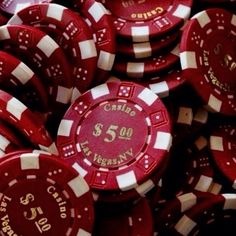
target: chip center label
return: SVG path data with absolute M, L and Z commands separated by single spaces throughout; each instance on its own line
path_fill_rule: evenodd
M 106 168 L 117 168 L 128 163 L 130 163 L 135 160 L 136 156 L 146 148 L 146 140 L 148 136 L 148 126 L 145 114 L 140 107 L 125 100 L 119 100 L 115 101 L 113 100 L 100 104 L 91 111 L 81 123 L 79 129 L 79 133 L 77 141 L 79 144 L 84 157 L 88 158 L 94 165 Z
M 64 232 L 66 232 L 67 228 L 70 223 L 70 207 L 64 195 L 58 187 L 49 184 L 42 181 L 39 188 L 37 190 L 38 183 L 37 181 L 37 185 L 33 180 L 31 183 L 27 183 L 27 188 L 25 185 L 24 181 L 20 181 L 17 185 L 13 185 L 10 189 L 7 190 L 2 197 L 0 203 L 0 208 L 1 230 L 9 235 L 18 235 L 14 232 L 20 233 L 19 235 L 26 235 L 23 231 L 28 229 L 26 228 L 31 228 L 35 235 L 52 235 L 56 228 L 58 223 L 64 224 Z M 48 196 L 48 201 L 42 201 L 44 195 Z M 11 221 L 14 222 L 14 227 L 11 227 Z M 19 214 L 14 214 L 15 210 L 21 213 Z

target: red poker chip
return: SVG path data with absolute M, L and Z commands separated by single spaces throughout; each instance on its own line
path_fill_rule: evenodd
M 131 43 L 126 40 L 118 38 L 117 41 L 118 45 L 117 49 L 117 53 L 122 55 L 125 56 L 129 56 L 129 57 L 138 59 L 143 58 L 147 58 L 155 55 L 159 52 L 169 47 L 179 39 L 180 35 L 180 31 L 176 31 L 178 32 L 173 32 L 169 34 L 155 40 L 150 41 L 141 43 Z
M 72 79 L 70 74 L 69 65 L 64 54 L 62 50 L 56 42 L 51 38 L 47 35 L 41 31 L 35 28 L 29 26 L 23 25 L 7 25 L 0 28 L 0 33 L 2 36 L 0 40 L 1 42 L 0 47 L 5 51 L 7 51 L 18 57 L 35 71 L 46 87 L 51 99 L 50 100 L 50 105 L 54 112 L 60 112 L 67 107 L 71 100 L 72 88 Z
M 100 84 L 106 81 L 110 75 L 110 71 L 112 70 L 115 58 L 116 48 L 116 34 L 115 30 L 113 26 L 112 18 L 110 14 L 106 8 L 102 4 L 97 1 L 93 0 L 86 0 L 82 5 L 77 0 L 77 4 L 81 5 L 81 14 L 85 17 L 91 28 L 95 36 L 95 41 L 98 53 L 98 57 L 97 68 L 95 75 L 94 84 Z
M 155 76 L 159 73 L 164 71 L 167 70 L 175 65 L 176 65 L 179 60 L 179 45 L 177 45 L 172 51 L 163 53 L 160 53 L 160 55 L 154 55 L 154 56 L 150 58 L 145 60 L 144 59 L 140 59 L 133 61 L 131 60 L 129 61 L 123 59 L 125 58 L 121 57 L 116 57 L 115 63 L 113 69 L 115 73 L 127 76 L 128 78 L 139 79 L 146 77 Z
M 119 36 L 127 38 L 131 38 L 133 42 L 144 42 L 151 41 L 150 39 L 164 34 L 169 32 L 174 29 L 181 26 L 184 22 L 190 15 L 192 4 L 192 0 L 179 0 L 152 2 L 154 1 L 146 2 L 134 1 L 131 3 L 124 3 L 120 1 L 103 0 L 102 1 L 106 7 L 111 13 L 113 17 L 114 26 Z
M 220 187 L 214 186 L 215 169 L 213 166 L 213 161 L 210 153 L 208 149 L 209 142 L 206 136 L 200 135 L 194 141 L 188 148 L 178 149 L 173 148 L 170 157 L 170 163 L 162 179 L 163 179 L 162 191 L 163 195 L 169 197 L 174 196 L 189 192 L 197 191 L 201 192 L 205 192 L 218 193 L 221 189 Z M 218 188 L 213 190 L 213 187 Z M 173 186 L 173 182 L 175 183 Z
M 108 208 L 106 207 L 98 208 L 96 212 L 96 218 L 94 230 L 93 236 L 111 236 L 109 235 L 117 236 L 138 236 L 136 235 L 143 236 L 153 236 L 153 222 L 151 210 L 146 199 L 144 197 L 135 204 L 131 206 L 122 206 L 117 209 L 115 208 Z
M 97 52 L 92 33 L 89 27 L 79 14 L 77 14 L 71 10 L 60 5 L 50 3 L 52 4 L 39 4 L 30 6 L 20 11 L 9 20 L 8 24 L 13 25 L 25 24 L 36 27 L 48 34 L 57 42 L 64 51 L 71 66 L 66 69 L 71 68 L 74 89 L 73 94 L 74 99 L 87 90 L 94 78 L 97 61 Z
M 235 230 L 235 226 L 236 214 L 235 210 L 236 198 L 236 194 L 230 194 L 213 195 L 209 198 L 203 201 L 185 213 L 181 218 L 176 224 L 173 231 L 173 235 L 224 235 L 222 234 L 229 235 L 234 235 L 236 231 Z
M 89 187 L 82 177 L 72 168 L 56 157 L 43 154 L 31 153 L 16 155 L 8 158 L 0 163 L 1 177 L 0 190 L 2 194 L 0 198 L 1 204 L 4 210 L 0 212 L 0 216 L 3 222 L 10 222 L 10 227 L 7 223 L 1 227 L 1 231 L 4 236 L 6 232 L 13 232 L 18 235 L 50 235 L 56 235 L 60 236 L 68 235 L 91 234 L 94 217 L 92 196 Z
M 215 163 L 221 172 L 227 179 L 230 182 L 233 189 L 236 189 L 236 178 L 235 167 L 236 139 L 236 127 L 235 122 L 231 122 L 233 123 L 225 123 L 224 125 L 217 127 L 215 127 L 213 132 L 211 133 L 210 140 L 210 149 Z
M 57 155 L 57 149 L 54 143 L 45 128 L 42 121 L 38 119 L 38 117 L 33 113 L 22 103 L 17 99 L 4 91 L 0 90 L 0 108 L 2 112 L 0 114 L 0 119 L 12 125 L 18 129 L 21 133 L 25 135 L 31 143 L 43 150 L 51 152 Z
M 116 50 L 116 35 L 111 15 L 108 10 L 104 6 L 104 5 L 99 2 L 95 0 L 88 0 L 84 1 L 78 0 L 73 0 L 69 1 L 63 1 L 63 5 L 69 5 L 69 7 L 80 13 L 91 28 L 91 29 L 94 34 L 94 38 L 98 54 L 97 70 L 96 71 L 94 80 L 92 85 L 97 85 L 103 83 L 109 78 L 114 62 Z
M 22 9 L 30 5 L 40 3 L 50 2 L 53 0 L 3 0 L 1 1 L 0 2 L 0 8 L 2 11 L 12 15 L 15 14 Z
M 227 115 L 236 115 L 236 98 L 235 100 L 236 88 L 235 81 L 236 73 L 235 66 L 232 58 L 236 58 L 236 47 L 235 41 L 236 37 L 234 33 L 236 30 L 235 20 L 235 15 L 223 9 L 208 9 L 197 14 L 189 21 L 184 30 L 180 46 L 180 58 L 184 76 L 196 90 L 210 111 L 217 112 Z
M 123 82 L 119 83 L 111 83 L 103 84 L 92 89 L 78 98 L 67 111 L 59 126 L 57 137 L 57 144 L 61 157 L 79 171 L 89 184 L 93 190 L 119 190 L 126 191 L 134 188 L 139 184 L 143 182 L 166 160 L 171 144 L 171 122 L 167 110 L 159 98 L 150 90 L 144 87 L 131 82 Z
M 195 192 L 189 192 L 172 199 L 168 201 L 164 204 L 163 208 L 158 211 L 154 214 L 153 219 L 154 217 L 155 234 L 158 235 L 170 235 L 170 231 L 178 221 L 183 215 L 187 211 L 201 203 L 203 201 L 213 196 L 209 193 Z
M 48 111 L 48 96 L 44 87 L 41 81 L 29 67 L 17 58 L 6 52 L 0 51 L 0 70 L 1 68 L 0 81 L 1 89 L 13 95 L 20 100 L 26 105 L 33 111 L 39 111 L 44 112 Z

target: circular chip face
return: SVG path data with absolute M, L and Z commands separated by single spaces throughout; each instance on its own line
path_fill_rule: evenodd
M 160 73 L 170 68 L 175 65 L 176 65 L 179 60 L 179 45 L 178 45 L 171 51 L 163 52 L 145 60 L 146 59 L 142 59 L 132 60 L 130 61 L 125 59 L 121 56 L 116 58 L 113 70 L 118 74 L 124 75 L 132 79 L 141 79 L 145 77 L 156 76 L 157 73 Z
M 53 0 L 5 0 L 1 1 L 0 2 L 0 9 L 5 12 L 9 14 L 15 14 L 20 10 L 21 10 L 26 7 L 30 5 L 40 3 L 50 2 Z
M 223 125 L 220 127 L 215 128 L 210 137 L 210 148 L 214 160 L 219 169 L 223 174 L 230 182 L 231 183 L 233 188 L 236 189 L 236 175 L 235 170 L 236 166 L 235 162 L 236 144 L 236 125 L 232 123 L 233 124 Z
M 7 231 L 15 235 L 33 235 L 37 236 L 42 235 L 56 235 L 60 236 L 69 235 L 79 235 L 82 231 L 84 235 L 90 235 L 92 230 L 94 216 L 93 209 L 93 202 L 89 187 L 82 177 L 72 168 L 66 165 L 59 159 L 53 156 L 49 156 L 44 154 L 26 153 L 9 157 L 0 163 L 1 175 L 0 191 L 1 191 L 0 203 L 3 209 L 0 213 L 1 220 L 6 223 L 1 224 L 0 230 L 5 236 Z
M 151 1 L 141 1 L 135 0 L 131 2 L 118 1 L 106 0 L 101 0 L 109 11 L 112 13 L 114 25 L 116 29 L 118 35 L 127 38 L 131 38 L 133 42 L 144 42 L 151 41 L 150 37 L 156 37 L 164 34 L 176 28 L 181 26 L 184 22 L 190 15 L 191 10 L 192 2 L 191 0 L 179 0 L 157 1 L 159 2 Z
M 235 235 L 236 232 L 235 227 L 236 214 L 235 210 L 236 198 L 236 194 L 223 194 L 219 195 L 213 195 L 192 208 L 184 214 L 174 227 L 173 235 L 225 235 L 223 234 L 230 235 Z
M 0 77 L 0 81 L 1 89 L 13 95 L 21 101 L 33 111 L 46 112 L 48 111 L 48 96 L 46 92 L 45 88 L 40 80 L 30 68 L 20 60 L 10 54 L 0 50 L 0 68 L 1 72 Z
M 234 32 L 236 32 L 235 15 L 222 9 L 208 9 L 197 14 L 190 20 L 183 32 L 180 47 L 180 53 L 181 65 L 183 70 L 183 74 L 189 81 L 199 94 L 210 111 L 222 113 L 228 115 L 236 115 L 236 83 L 235 85 L 236 69 L 235 63 L 236 57 L 236 37 Z
M 102 207 L 97 209 L 96 214 L 97 217 L 95 223 L 94 232 L 93 236 L 111 236 L 109 235 L 118 236 L 153 236 L 153 222 L 151 210 L 148 204 L 148 201 L 144 198 L 137 202 L 137 203 L 127 207 L 111 208 Z
M 71 71 L 74 89 L 73 92 L 73 97 L 77 97 L 82 93 L 86 91 L 91 84 L 95 73 L 97 62 L 97 52 L 92 33 L 89 27 L 80 15 L 65 7 L 55 4 L 49 3 L 51 4 L 38 4 L 27 7 L 20 11 L 11 18 L 8 23 L 10 25 L 17 25 L 21 24 L 33 26 L 43 31 L 52 37 L 64 51 L 71 66 L 66 69 Z
M 171 122 L 167 110 L 161 101 L 151 90 L 130 82 L 124 82 L 120 83 L 111 83 L 103 84 L 92 89 L 77 99 L 68 110 L 62 120 L 58 130 L 57 143 L 60 150 L 60 155 L 80 172 L 86 173 L 84 177 L 93 189 L 102 190 L 121 190 L 125 191 L 133 188 L 147 179 L 154 170 L 164 161 L 168 154 L 172 139 L 171 134 Z

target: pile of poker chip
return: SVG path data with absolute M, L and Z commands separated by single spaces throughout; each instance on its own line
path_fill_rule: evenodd
M 236 0 L 228 0 L 116 1 L 106 0 L 0 0 L 0 7 L 0 220 L 0 235 L 45 236 L 126 236 L 235 235 L 236 205 Z

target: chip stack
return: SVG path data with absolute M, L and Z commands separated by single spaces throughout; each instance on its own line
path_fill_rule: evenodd
M 131 3 L 105 1 L 104 4 L 112 12 L 114 24 L 117 32 L 117 54 L 113 69 L 113 74 L 121 80 L 131 80 L 148 85 L 163 97 L 168 96 L 169 91 L 179 87 L 183 82 L 180 72 L 179 53 L 179 45 L 181 34 L 181 29 L 190 16 L 192 4 L 192 1 L 175 1 L 170 5 L 164 2 L 158 3 L 135 2 Z
M 236 205 L 236 51 L 236 0 L 184 0 L 160 1 L 62 0 L 37 1 L 33 0 L 1 0 L 0 5 L 0 189 L 0 235 L 45 236 L 131 236 L 224 235 L 235 235 Z

